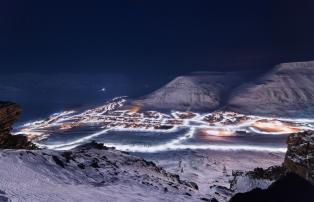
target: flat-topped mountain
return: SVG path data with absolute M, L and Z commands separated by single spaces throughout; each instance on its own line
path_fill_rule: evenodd
M 290 117 L 288 116 L 299 117 L 311 117 L 314 113 L 314 62 L 297 62 L 295 63 L 285 63 L 277 65 L 274 69 L 264 75 L 263 75 L 254 81 L 244 85 L 232 92 L 229 100 L 227 104 L 227 109 L 238 112 L 249 114 L 272 115 Z
M 139 99 L 134 102 L 139 105 L 146 109 L 178 110 L 192 110 L 197 111 L 210 110 L 214 110 L 219 108 L 223 102 L 226 94 L 233 88 L 239 84 L 242 80 L 242 74 L 238 74 L 233 72 L 198 72 L 190 75 L 180 76 L 171 81 L 166 85 L 150 94 Z

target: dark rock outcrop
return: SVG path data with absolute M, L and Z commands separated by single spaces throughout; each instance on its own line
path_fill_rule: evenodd
M 247 178 L 245 179 L 249 181 L 248 183 L 252 187 L 248 187 L 248 190 L 259 187 L 259 188 L 263 187 L 268 186 L 274 181 L 278 179 L 286 174 L 286 168 L 282 166 L 272 166 L 266 169 L 260 168 L 256 168 L 252 171 L 245 172 L 243 171 L 232 171 L 232 175 L 234 177 L 229 181 L 230 183 L 230 189 L 234 191 L 237 191 L 239 185 L 238 181 L 242 178 Z M 260 182 L 263 181 L 262 185 L 258 182 Z M 256 186 L 254 186 L 254 181 L 255 183 Z
M 252 171 L 247 172 L 247 175 L 251 176 L 252 178 L 259 179 L 276 180 L 278 179 L 286 173 L 286 171 L 285 167 L 281 166 L 272 166 L 266 169 L 260 168 L 256 168 Z
M 307 180 L 313 184 L 314 184 L 314 131 L 307 131 L 298 133 L 294 134 L 291 134 L 288 138 L 288 149 L 285 158 L 284 165 L 287 169 L 288 171 L 293 172 L 299 175 Z
M 0 102 L 0 133 L 5 135 L 10 134 L 10 132 L 12 128 L 13 123 L 16 121 L 21 112 L 21 108 L 17 105 L 13 103 L 9 102 Z
M 270 201 L 273 202 L 282 202 L 280 201 L 288 202 L 293 201 L 303 202 L 314 201 L 314 131 L 306 131 L 289 135 L 287 142 L 288 147 L 283 166 L 264 169 L 257 168 L 253 171 L 244 174 L 256 179 L 257 178 L 271 180 L 277 180 L 266 189 L 257 188 L 245 193 L 239 193 L 231 198 L 230 202 L 242 202 L 253 201 L 257 202 L 261 201 L 266 202 Z M 237 176 L 234 176 L 234 180 L 231 181 L 231 186 L 235 187 L 237 183 Z M 243 175 L 242 171 L 239 175 Z
M 35 149 L 36 147 L 34 144 L 30 143 L 27 139 L 27 137 L 19 135 L 13 135 L 9 132 L 11 132 L 13 123 L 16 121 L 19 116 L 21 112 L 21 109 L 17 104 L 9 102 L 0 102 L 0 148 L 3 149 Z
M 266 190 L 263 190 L 258 188 L 246 193 L 239 193 L 235 195 L 235 196 L 231 198 L 230 202 L 309 202 L 314 200 L 314 186 L 310 183 L 297 175 L 292 173 L 288 173 L 288 174 L 282 177 L 269 186 Z

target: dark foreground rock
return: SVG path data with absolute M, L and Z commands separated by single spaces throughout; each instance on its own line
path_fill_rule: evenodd
M 307 180 L 313 184 L 314 184 L 314 131 L 304 131 L 306 132 L 302 132 L 290 135 L 287 142 L 288 144 L 288 149 L 285 157 L 284 166 L 289 170 L 287 171 L 293 172 L 299 175 Z
M 246 193 L 239 193 L 235 195 L 235 196 L 231 198 L 230 202 L 309 202 L 314 201 L 314 186 L 309 182 L 297 175 L 292 173 L 288 173 L 288 174 L 282 177 L 278 180 L 272 184 L 265 190 L 263 190 L 258 188 Z
M 17 120 L 21 112 L 21 109 L 17 104 L 9 102 L 0 102 L 0 148 L 3 149 L 35 149 L 36 147 L 35 145 L 29 142 L 25 136 L 17 135 L 12 135 L 11 132 L 13 123 Z
M 260 189 L 264 187 L 256 188 L 248 192 L 236 194 L 230 201 L 233 202 L 241 202 L 252 201 L 257 202 L 261 201 L 266 202 L 291 202 L 289 201 L 307 202 L 314 201 L 314 131 L 305 131 L 289 135 L 287 142 L 288 147 L 283 166 L 273 167 L 266 169 L 257 168 L 253 171 L 243 173 L 235 173 L 234 178 L 231 182 L 231 189 L 236 190 L 239 185 L 239 178 L 245 176 L 249 176 L 250 180 L 255 179 L 268 180 L 269 183 L 275 180 L 267 189 Z M 251 182 L 246 184 L 252 184 Z
M 256 168 L 252 171 L 245 172 L 243 171 L 233 171 L 232 174 L 233 178 L 229 181 L 230 183 L 230 189 L 234 191 L 235 193 L 240 192 L 246 192 L 251 190 L 255 188 L 259 188 L 264 189 L 266 188 L 273 182 L 286 174 L 286 168 L 282 166 L 273 166 L 266 169 L 260 168 Z

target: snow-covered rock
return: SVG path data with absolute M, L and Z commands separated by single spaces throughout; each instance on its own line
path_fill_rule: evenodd
M 314 195 L 314 186 L 310 183 L 304 179 L 293 173 L 288 173 L 280 178 L 269 186 L 267 189 L 263 189 L 257 188 L 245 193 L 238 193 L 230 199 L 230 202 L 263 202 L 274 201 L 294 202 L 298 201 L 299 202 L 308 202 L 313 201 Z
M 230 182 L 230 189 L 234 191 L 234 193 L 242 193 L 250 191 L 256 188 L 264 189 L 268 188 L 270 184 L 271 184 L 285 174 L 286 171 L 284 167 L 280 166 L 272 166 L 266 169 L 260 168 L 256 168 L 252 171 L 246 171 L 248 172 L 240 171 L 233 171 L 232 174 L 233 178 Z
M 146 161 L 140 158 L 131 156 L 125 153 L 98 145 L 91 147 L 81 147 L 72 151 L 32 150 L 4 150 L 0 152 L 0 189 L 4 196 L 13 201 L 193 201 L 200 200 L 201 196 L 198 193 L 198 186 L 194 183 L 181 180 L 178 175 L 172 174 L 157 166 L 152 162 Z
M 161 88 L 148 95 L 140 98 L 133 103 L 141 106 L 146 109 L 180 110 L 190 110 L 194 111 L 211 110 L 218 109 L 216 108 L 220 107 L 224 99 L 224 95 L 232 88 L 238 85 L 241 79 L 240 75 L 236 74 L 232 72 L 202 72 L 184 76 L 180 76 L 176 78 Z
M 291 134 L 288 138 L 288 149 L 285 157 L 284 166 L 289 170 L 287 171 L 293 172 L 299 175 L 309 181 L 314 185 L 314 131 L 306 131 L 304 132 L 297 133 L 295 134 Z
M 226 107 L 229 110 L 249 114 L 271 115 L 289 117 L 293 116 L 296 117 L 312 117 L 314 113 L 314 62 L 296 62 L 294 63 L 285 63 L 277 65 L 274 69 L 256 80 L 240 87 L 232 93 Z

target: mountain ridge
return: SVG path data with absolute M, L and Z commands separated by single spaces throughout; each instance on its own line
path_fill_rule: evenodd
M 141 106 L 144 109 L 172 110 L 189 111 L 211 111 L 220 110 L 231 111 L 246 114 L 272 116 L 293 117 L 300 117 L 304 118 L 311 117 L 314 113 L 314 60 L 307 62 L 302 62 L 282 63 L 277 65 L 269 71 L 253 75 L 249 73 L 239 72 L 196 72 L 186 75 L 177 77 L 164 86 L 149 94 L 135 100 L 132 104 Z

